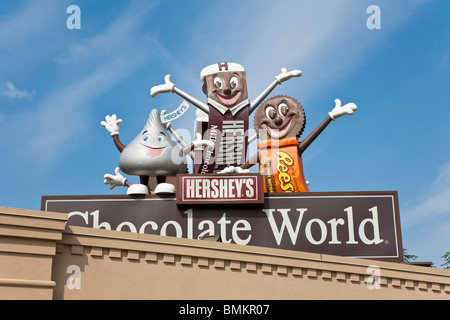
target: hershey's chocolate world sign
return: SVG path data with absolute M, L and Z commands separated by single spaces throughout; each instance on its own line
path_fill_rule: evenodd
M 209 235 L 220 235 L 223 242 L 326 254 L 401 262 L 403 258 L 397 192 L 388 192 L 348 192 L 330 193 L 320 192 L 265 195 L 263 204 L 241 205 L 233 205 L 231 201 L 217 205 L 177 205 L 177 199 L 152 195 L 141 199 L 134 199 L 128 196 L 42 196 L 42 210 L 69 213 L 68 225 L 70 225 L 195 239 Z

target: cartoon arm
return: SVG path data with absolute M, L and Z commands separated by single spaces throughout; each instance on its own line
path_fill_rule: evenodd
M 177 88 L 176 87 L 170 80 L 171 75 L 169 74 L 165 76 L 165 84 L 160 85 L 152 87 L 150 93 L 152 97 L 154 97 L 159 94 L 162 93 L 166 93 L 170 92 L 175 93 L 192 104 L 206 113 L 209 114 L 209 108 L 207 104 L 193 97 L 187 93 Z
M 183 148 L 183 152 L 185 155 L 189 153 L 195 149 L 207 147 L 209 147 L 213 148 L 215 145 L 215 143 L 213 141 L 207 140 L 202 139 L 202 135 L 199 133 L 196 134 L 196 139 L 191 143 L 193 144 L 186 146 L 187 147 Z M 192 157 L 193 159 L 193 155 L 191 155 Z
M 203 140 L 201 134 L 199 133 L 196 134 L 196 140 L 195 140 L 189 145 L 176 131 L 171 125 L 171 122 L 167 122 L 163 124 L 167 130 L 169 130 L 173 136 L 183 148 L 182 150 L 183 156 L 190 154 L 191 158 L 194 159 L 194 155 L 190 153 L 196 148 L 206 147 L 207 146 L 214 147 L 214 142 L 207 140 Z M 166 113 L 166 110 L 162 110 L 161 114 L 163 117 Z
M 305 139 L 299 143 L 299 154 L 301 155 L 309 146 L 323 131 L 331 122 L 342 116 L 346 114 L 351 115 L 357 110 L 357 106 L 353 103 L 349 103 L 341 107 L 341 100 L 337 99 L 335 101 L 335 105 L 334 109 L 330 112 L 328 117 Z
M 110 184 L 109 189 L 111 190 L 118 186 L 123 186 L 130 187 L 131 183 L 125 178 L 120 174 L 120 169 L 118 166 L 115 170 L 115 175 L 107 174 L 104 175 L 104 184 Z
M 194 159 L 194 155 L 190 152 L 194 150 L 194 149 L 201 148 L 209 146 L 210 147 L 214 147 L 214 142 L 212 141 L 207 140 L 203 140 L 201 134 L 199 133 L 196 134 L 196 140 L 193 141 L 190 145 L 185 142 L 184 139 L 168 124 L 167 128 L 172 134 L 180 144 L 183 148 L 182 149 L 183 156 L 190 155 L 192 159 Z
M 286 68 L 282 68 L 281 70 L 281 74 L 277 76 L 275 76 L 275 81 L 271 84 L 253 101 L 252 102 L 249 111 L 250 115 L 268 95 L 274 90 L 277 85 L 281 85 L 284 82 L 294 77 L 299 77 L 303 74 L 301 70 L 294 70 L 289 72 L 288 73 Z
M 106 121 L 102 121 L 101 124 L 111 135 L 115 144 L 119 151 L 120 152 L 121 152 L 125 149 L 125 145 L 122 144 L 119 138 L 119 127 L 123 120 L 121 119 L 117 119 L 117 117 L 114 113 L 112 116 L 107 115 L 105 118 Z

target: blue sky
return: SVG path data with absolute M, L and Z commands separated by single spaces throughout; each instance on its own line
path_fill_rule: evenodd
M 131 141 L 143 126 L 152 108 L 174 110 L 182 101 L 177 95 L 167 94 L 149 97 L 150 87 L 163 83 L 164 76 L 169 73 L 177 87 L 204 101 L 199 75 L 202 68 L 210 64 L 223 61 L 238 62 L 246 67 L 249 98 L 254 98 L 279 74 L 282 67 L 303 70 L 303 76 L 289 81 L 278 87 L 273 93 L 293 96 L 301 102 L 306 111 L 307 125 L 303 138 L 320 123 L 334 107 L 334 99 L 339 98 L 345 103 L 354 102 L 360 107 L 354 115 L 342 117 L 331 124 L 303 155 L 305 173 L 312 191 L 361 191 L 398 190 L 404 247 L 424 261 L 432 261 L 439 267 L 442 255 L 450 249 L 450 90 L 450 2 L 445 0 L 427 0 L 389 1 L 383 0 L 259 1 L 152 1 L 23 0 L 0 2 L 0 136 L 2 184 L 0 198 L 0 206 L 40 209 L 41 195 L 126 194 L 125 188 L 110 190 L 103 183 L 103 174 L 113 172 L 118 163 L 119 154 L 106 131 L 100 124 L 106 115 L 115 113 L 124 120 L 120 133 L 125 144 Z M 81 12 L 81 30 L 69 30 L 66 25 L 68 5 L 79 5 Z M 371 4 L 381 8 L 381 29 L 368 30 L 366 22 L 370 15 L 366 11 Z M 181 119 L 173 123 L 174 128 L 194 131 L 194 107 Z M 128 177 L 134 183 L 137 177 Z

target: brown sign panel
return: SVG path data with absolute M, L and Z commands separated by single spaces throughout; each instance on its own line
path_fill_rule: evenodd
M 128 196 L 78 196 L 64 197 L 44 196 L 42 200 L 42 210 L 69 213 L 68 224 L 72 225 L 161 235 L 195 239 L 209 235 L 220 235 L 223 242 L 326 254 L 401 262 L 403 258 L 397 192 L 358 192 L 320 193 L 265 194 L 264 205 L 236 206 L 227 201 L 220 206 L 178 206 L 176 199 L 150 196 L 140 199 L 134 199 Z
M 186 175 L 178 175 L 178 188 L 177 203 L 182 205 L 205 204 L 222 204 L 231 201 L 235 204 L 246 203 L 260 204 L 264 203 L 264 195 L 261 175 L 257 174 L 229 175 L 220 175 L 216 174 L 206 175 L 195 175 L 190 174 Z

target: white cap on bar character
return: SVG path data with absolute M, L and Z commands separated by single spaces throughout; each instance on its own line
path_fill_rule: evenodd
M 219 63 L 210 65 L 204 68 L 201 72 L 200 76 L 202 83 L 202 88 L 205 93 L 205 78 L 206 76 L 222 72 L 245 72 L 245 70 L 243 66 L 239 64 L 235 63 L 230 63 L 224 62 L 226 63 Z

